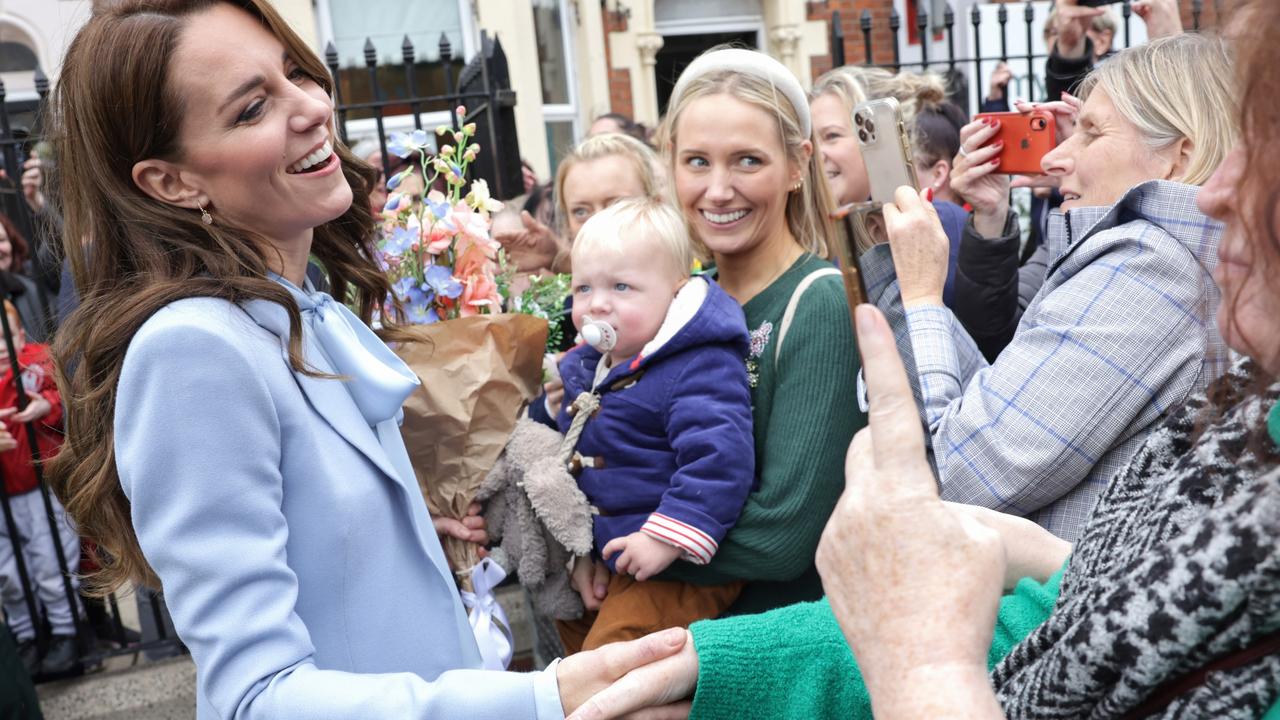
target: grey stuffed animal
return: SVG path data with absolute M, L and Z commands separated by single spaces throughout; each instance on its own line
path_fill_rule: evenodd
M 510 573 L 514 571 L 520 584 L 529 591 L 535 610 L 553 619 L 568 620 L 580 618 L 584 610 L 580 597 L 570 584 L 570 564 L 575 557 L 588 555 L 592 547 L 592 515 L 590 505 L 561 458 L 562 436 L 558 432 L 531 420 L 520 419 L 504 450 L 482 484 L 475 499 L 486 504 L 484 515 L 491 540 L 497 545 L 491 552 L 491 557 Z

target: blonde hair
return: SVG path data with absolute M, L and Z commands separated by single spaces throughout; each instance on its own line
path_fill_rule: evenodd
M 1121 116 L 1137 127 L 1151 149 L 1160 150 L 1183 138 L 1189 139 L 1193 145 L 1189 164 L 1178 182 L 1194 185 L 1202 185 L 1221 163 L 1235 143 L 1238 133 L 1236 118 L 1238 104 L 1232 59 L 1226 44 L 1221 38 L 1198 34 L 1182 34 L 1154 40 L 1144 45 L 1123 50 L 1099 65 L 1080 85 L 1080 98 L 1087 98 L 1094 90 L 1103 90 Z
M 776 118 L 781 144 L 788 159 L 802 167 L 801 187 L 789 193 L 784 211 L 788 228 L 796 240 L 806 251 L 826 259 L 836 240 L 835 229 L 827 213 L 834 205 L 822 168 L 822 162 L 817 140 L 812 129 L 806 137 L 801 130 L 800 112 L 767 78 L 730 69 L 715 69 L 688 81 L 680 95 L 672 98 L 672 103 L 658 130 L 659 145 L 665 154 L 670 169 L 674 170 L 675 152 L 679 117 L 692 101 L 717 94 L 725 94 L 762 109 Z M 811 143 L 812 152 L 806 164 L 802 147 L 806 140 Z M 691 228 L 690 236 L 701 252 L 701 240 Z
M 640 243 L 648 243 L 659 250 L 666 259 L 677 277 L 689 278 L 694 258 L 694 249 L 683 217 L 672 205 L 658 198 L 624 198 L 588 218 L 579 233 L 570 252 L 575 266 L 580 258 L 605 252 L 618 252 L 624 247 Z
M 882 68 L 848 65 L 829 70 L 815 82 L 810 94 L 811 101 L 823 95 L 832 95 L 841 101 L 850 116 L 856 105 L 868 100 L 892 97 L 898 100 L 905 127 L 910 128 L 912 147 L 918 149 L 925 145 L 927 138 L 923 137 L 915 121 L 917 114 L 923 111 L 936 110 L 947 101 L 946 86 L 942 77 L 932 72 L 917 73 L 905 72 L 893 73 Z
M 613 156 L 623 157 L 631 164 L 641 181 L 645 197 L 654 198 L 662 196 L 663 183 L 657 171 L 660 166 L 656 153 L 647 145 L 629 135 L 618 133 L 606 133 L 587 137 L 561 159 L 554 182 L 554 195 L 556 206 L 556 225 L 562 236 L 567 235 L 568 225 L 568 207 L 564 192 L 564 184 L 571 169 L 580 163 Z M 572 244 L 574 238 L 567 238 Z

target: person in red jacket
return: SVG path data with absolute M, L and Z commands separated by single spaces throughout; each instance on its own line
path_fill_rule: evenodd
M 0 599 L 9 625 L 19 645 L 19 652 L 29 671 L 54 675 L 71 669 L 76 661 L 73 610 L 66 594 L 44 503 L 40 495 L 27 437 L 27 422 L 34 425 L 42 459 L 54 456 L 62 444 L 63 410 L 47 345 L 27 342 L 16 309 L 7 300 L 4 305 L 12 331 L 23 386 L 29 398 L 25 409 L 18 410 L 18 391 L 6 346 L 0 341 L 0 460 L 4 489 L 14 518 L 30 583 L 38 601 L 46 614 L 52 633 L 43 658 L 38 657 L 37 631 L 23 595 L 16 564 L 13 541 L 6 522 L 0 522 Z M 58 500 L 50 493 L 58 528 L 57 535 L 74 580 L 79 558 L 79 540 Z

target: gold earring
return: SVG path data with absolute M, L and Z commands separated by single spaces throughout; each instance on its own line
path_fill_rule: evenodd
M 209 212 L 206 210 L 202 204 L 198 202 L 197 204 L 199 209 L 201 213 L 201 222 L 207 226 L 212 225 L 213 219 Z
M 801 189 L 803 182 L 804 181 L 798 180 L 791 188 L 792 191 L 797 191 Z

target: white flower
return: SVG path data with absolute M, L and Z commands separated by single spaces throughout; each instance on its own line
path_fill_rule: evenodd
M 466 198 L 467 203 L 473 208 L 478 211 L 497 212 L 503 208 L 503 203 L 492 198 L 486 181 L 482 179 L 477 179 L 472 182 L 470 191 Z

